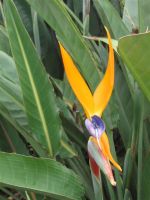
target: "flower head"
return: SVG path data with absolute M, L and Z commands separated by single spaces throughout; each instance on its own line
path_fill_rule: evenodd
M 118 165 L 111 155 L 109 141 L 107 135 L 105 131 L 105 124 L 101 118 L 102 114 L 108 103 L 111 96 L 114 85 L 114 52 L 112 46 L 111 38 L 108 30 L 105 27 L 107 34 L 109 46 L 109 54 L 107 67 L 106 71 L 102 80 L 98 85 L 93 95 L 90 90 L 85 81 L 76 67 L 73 61 L 67 52 L 60 43 L 60 48 L 62 57 L 67 78 L 77 98 L 83 107 L 87 117 L 85 121 L 85 125 L 87 129 L 91 136 L 88 142 L 88 148 L 89 158 L 91 169 L 95 176 L 99 176 L 99 167 L 110 181 L 112 185 L 116 185 L 115 184 L 111 167 L 110 162 L 119 170 L 122 171 L 121 167 Z

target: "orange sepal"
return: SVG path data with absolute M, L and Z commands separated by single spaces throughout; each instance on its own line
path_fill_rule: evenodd
M 110 147 L 108 138 L 106 133 L 104 132 L 101 136 L 100 140 L 100 144 L 102 151 L 107 158 L 108 156 L 108 158 L 115 167 L 120 171 L 122 171 L 121 167 L 120 166 L 113 158 L 110 151 Z
M 94 105 L 93 98 L 91 92 L 88 87 L 86 83 L 78 70 L 75 65 L 72 59 L 68 53 L 60 43 L 59 42 L 62 58 L 65 70 L 67 77 L 68 80 L 77 98 L 83 107 L 88 118 L 93 114 L 94 109 Z
M 108 158 L 115 167 L 120 171 L 122 171 L 122 170 L 120 166 L 113 158 L 110 151 L 110 147 L 108 138 L 106 133 L 104 132 L 101 136 L 100 140 L 99 141 L 101 150 L 106 158 Z M 90 137 L 90 140 L 93 142 L 97 145 L 99 145 L 96 138 L 94 137 Z
M 93 96 L 94 100 L 95 108 L 95 114 L 98 114 L 96 115 L 101 116 L 108 103 L 111 96 L 114 84 L 114 53 L 112 45 L 111 38 L 109 32 L 106 27 L 105 27 L 107 34 L 109 46 L 109 55 L 107 67 L 106 71 L 102 80 L 97 87 L 95 91 Z

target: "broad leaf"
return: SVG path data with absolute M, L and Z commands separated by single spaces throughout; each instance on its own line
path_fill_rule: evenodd
M 126 0 L 125 3 L 123 14 L 123 21 L 128 28 L 129 31 L 132 32 L 132 30 L 137 29 L 139 26 L 139 12 L 138 14 L 139 8 L 139 3 L 138 5 L 139 0 Z
M 97 65 L 90 51 L 89 50 L 87 45 L 84 39 L 71 18 L 67 12 L 64 4 L 63 1 L 57 0 L 27 0 L 28 2 L 41 16 L 56 32 L 57 36 L 58 37 L 60 41 L 73 57 L 75 61 L 78 65 L 81 71 L 81 72 L 90 86 L 93 91 L 98 83 L 99 77 L 96 67 Z
M 15 64 L 12 58 L 5 53 L 1 51 L 0 52 L 0 94 L 1 92 L 0 99 L 0 104 L 2 104 L 8 110 L 11 117 L 16 120 L 17 123 L 21 126 L 28 130 L 29 130 L 29 128 L 25 111 L 23 103 L 23 99 L 18 77 Z
M 25 113 L 25 109 L 23 103 L 23 99 L 22 99 L 20 87 L 13 83 L 9 80 L 3 77 L 0 77 L 0 94 L 1 92 L 0 99 L 0 104 L 4 106 L 8 110 L 11 117 L 15 120 L 16 120 L 19 125 L 23 127 L 27 130 L 29 131 L 30 129 L 28 125 L 27 118 Z
M 93 0 L 95 7 L 104 25 L 110 28 L 113 34 L 115 39 L 117 39 L 122 36 L 127 34 L 128 32 L 128 31 L 125 25 L 122 20 L 117 11 L 113 6 L 110 1 L 106 0 Z
M 9 80 L 14 83 L 18 85 L 19 83 L 19 81 L 17 73 L 15 64 L 12 58 L 13 57 L 11 57 L 2 51 L 0 51 L 0 77 L 2 77 Z
M 150 5 L 149 0 L 126 0 L 125 3 L 123 16 L 123 20 L 126 25 L 130 31 L 130 32 L 133 31 L 140 32 L 144 32 L 149 29 L 150 23 L 150 17 L 149 13 Z
M 1 120 L 0 126 L 1 126 L 2 131 L 0 131 L 0 137 L 4 139 L 0 141 L 1 142 L 0 147 L 1 151 L 10 152 L 18 153 L 21 154 L 25 155 L 29 155 L 28 149 L 27 149 L 26 145 L 20 137 L 20 136 L 15 128 L 11 126 L 11 124 L 9 123 L 0 116 Z M 1 146 L 1 144 L 5 144 L 4 149 L 3 146 Z
M 150 4 L 149 0 L 138 0 L 138 8 L 139 14 L 138 12 L 139 20 L 139 24 L 140 32 L 146 32 L 144 31 L 149 30 L 150 24 L 150 16 L 149 12 L 150 8 Z
M 50 156 L 53 157 L 57 150 L 58 150 L 60 138 L 61 129 L 59 116 L 58 115 L 58 111 L 56 106 L 54 92 L 44 68 L 36 52 L 28 34 L 23 25 L 23 24 L 13 3 L 12 0 L 5 0 L 5 13 L 7 28 L 11 45 L 13 55 L 15 60 L 23 94 L 24 101 L 26 110 L 28 117 L 29 123 L 32 130 L 36 135 L 36 136 L 43 144 L 43 145 L 47 144 Z M 41 133 L 45 136 L 43 141 L 40 137 Z
M 150 33 L 144 33 L 146 34 L 131 35 L 123 38 L 119 40 L 119 42 L 118 46 L 120 55 L 132 74 L 146 96 L 149 100 L 150 102 L 150 80 L 149 76 L 150 72 L 149 62 L 150 56 L 150 47 L 149 43 L 150 39 Z
M 14 3 L 18 11 L 24 25 L 30 36 L 33 38 L 32 19 L 30 6 L 28 4 L 25 0 L 22 1 L 18 0 L 13 0 Z
M 9 54 L 11 54 L 11 52 L 8 38 L 5 28 L 2 26 L 0 26 L 0 50 L 5 52 Z
M 126 75 L 124 71 L 120 69 L 119 65 L 116 65 L 115 78 L 115 92 L 114 90 L 116 100 L 118 105 L 119 118 L 118 127 L 125 146 L 127 147 L 130 142 L 131 134 L 131 130 L 132 112 L 131 107 L 132 109 L 132 101 L 129 89 L 126 80 Z M 99 16 L 104 24 L 108 27 L 109 27 L 113 34 L 114 38 L 119 38 L 124 35 L 128 34 L 128 30 L 122 20 L 118 13 L 111 3 L 107 0 L 93 0 L 94 4 Z
M 118 65 L 116 67 L 116 71 L 115 75 L 116 79 L 115 80 L 115 90 L 114 92 L 116 100 L 118 107 L 119 118 L 118 125 L 119 131 L 120 133 L 125 146 L 126 147 L 130 144 L 131 134 L 131 124 L 133 116 L 133 104 L 130 92 L 127 84 L 124 75 Z
M 10 123 L 26 138 L 28 142 L 28 137 L 26 137 L 26 133 L 31 135 L 31 137 L 35 136 L 34 132 L 31 132 L 29 126 L 23 103 L 23 99 L 22 94 L 19 83 L 19 81 L 17 73 L 15 64 L 12 58 L 3 52 L 0 51 L 0 61 L 1 59 L 0 66 L 0 94 L 1 92 L 0 99 L 0 112 L 4 118 L 6 118 L 9 122 L 11 119 Z M 61 151 L 65 151 L 67 156 L 68 154 L 70 158 L 76 154 L 71 146 L 68 144 L 69 142 L 65 136 L 61 141 L 61 146 L 63 147 L 59 150 Z M 64 102 L 61 100 L 62 101 L 57 101 L 57 105 L 58 105 L 60 110 L 65 114 L 63 115 L 69 115 L 69 119 L 70 118 L 69 111 L 66 106 Z M 7 118 L 4 114 L 3 109 L 1 111 L 1 106 L 6 108 L 7 112 L 5 114 L 8 112 Z M 30 144 L 34 146 L 35 147 L 35 143 L 32 144 L 33 141 L 29 139 L 30 140 Z M 39 145 L 38 147 L 34 149 L 37 151 L 35 152 L 39 152 Z M 13 121 L 14 119 L 15 121 L 18 125 L 16 128 L 15 123 L 12 123 Z M 42 140 L 38 140 L 38 142 L 40 146 Z M 22 131 L 18 130 L 18 126 L 20 126 L 21 130 Z M 43 136 L 41 132 L 41 137 L 45 137 Z
M 73 172 L 62 165 L 55 161 L 50 159 L 36 158 L 28 157 L 15 154 L 0 153 L 0 171 L 3 172 L 0 176 L 0 183 L 9 186 L 21 188 L 25 190 L 29 189 L 37 192 L 46 194 L 56 199 L 77 200 L 81 200 L 84 192 L 83 187 L 79 178 Z
M 27 141 L 29 142 L 36 151 L 38 154 L 39 155 L 43 157 L 47 157 L 47 152 L 45 152 L 39 143 L 31 136 L 29 132 L 17 123 L 12 117 L 12 115 L 11 117 L 8 109 L 7 111 L 7 109 L 4 105 L 0 104 L 0 114 L 15 128 L 26 140 Z

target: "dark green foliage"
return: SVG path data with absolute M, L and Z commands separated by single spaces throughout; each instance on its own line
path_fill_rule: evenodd
M 66 199 L 109 200 L 149 199 L 150 195 L 149 183 L 150 177 L 149 160 L 150 146 L 150 69 L 149 65 L 150 39 L 150 33 L 137 34 L 149 28 L 150 18 L 149 8 L 150 4 L 149 0 L 132 1 L 128 0 L 63 0 L 5 0 L 1 3 L 0 22 L 0 114 L 0 150 L 6 153 L 0 152 L 0 199 L 7 199 L 11 197 L 16 200 Z M 89 135 L 84 125 L 85 115 L 70 87 L 65 75 L 59 49 L 58 40 L 62 43 L 72 57 L 78 68 L 93 92 L 101 79 L 106 69 L 108 56 L 107 45 L 99 41 L 99 39 L 107 43 L 105 36 L 104 25 L 108 28 L 113 39 L 114 48 L 117 52 L 115 58 L 115 86 L 111 100 L 102 117 L 106 124 L 106 129 L 110 142 L 111 152 L 123 169 L 121 174 L 115 168 L 114 175 L 117 183 L 116 188 L 112 187 L 103 174 L 99 183 L 90 172 L 86 145 Z M 98 36 L 98 41 L 90 40 L 82 36 Z M 19 196 L 15 196 L 17 192 Z

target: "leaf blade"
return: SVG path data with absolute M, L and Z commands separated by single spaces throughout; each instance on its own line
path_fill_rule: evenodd
M 150 72 L 149 63 L 150 50 L 149 52 L 150 46 L 149 48 L 150 33 L 143 33 L 145 34 L 130 35 L 120 39 L 118 45 L 119 53 L 126 65 L 127 66 L 134 77 L 136 81 L 137 81 L 143 92 L 150 102 L 150 91 L 149 87 L 150 83 L 149 76 Z M 143 51 L 144 53 L 146 49 L 146 53 L 143 54 Z
M 27 0 L 27 1 L 48 24 L 53 28 L 57 35 L 57 36 L 61 43 L 72 57 L 75 62 L 77 63 L 77 68 L 78 66 L 85 79 L 93 92 L 95 88 L 99 81 L 99 76 L 97 68 L 97 64 L 94 59 L 92 54 L 88 48 L 88 46 L 85 41 L 80 32 L 73 22 L 66 9 L 66 7 L 63 2 L 64 1 L 54 0 L 49 1 L 47 0 Z M 91 77 L 91 79 L 88 78 Z M 42 11 L 44 10 L 45 12 Z
M 55 99 L 52 86 L 50 82 L 43 66 L 36 52 L 27 32 L 26 31 L 21 21 L 14 4 L 11 0 L 7 0 L 5 3 L 5 14 L 7 27 L 13 55 L 15 60 L 23 94 L 25 106 L 30 126 L 32 130 L 36 133 L 36 137 L 40 137 L 41 131 L 45 137 L 43 141 L 43 145 L 47 144 L 51 158 L 55 154 L 59 146 L 60 136 L 61 135 L 60 120 L 58 114 L 58 110 L 55 103 Z M 51 118 L 51 125 L 49 122 Z M 38 76 L 36 72 L 36 71 L 38 71 Z
M 2 172 L 4 173 L 0 175 L 0 182 L 6 185 L 18 187 L 18 188 L 29 189 L 33 191 L 36 191 L 40 193 L 48 194 L 48 196 L 51 196 L 56 198 L 57 199 L 68 199 L 81 200 L 81 198 L 84 192 L 83 187 L 78 176 L 73 173 L 73 172 L 57 162 L 51 159 L 37 158 L 29 157 L 16 154 L 0 153 L 0 168 Z

